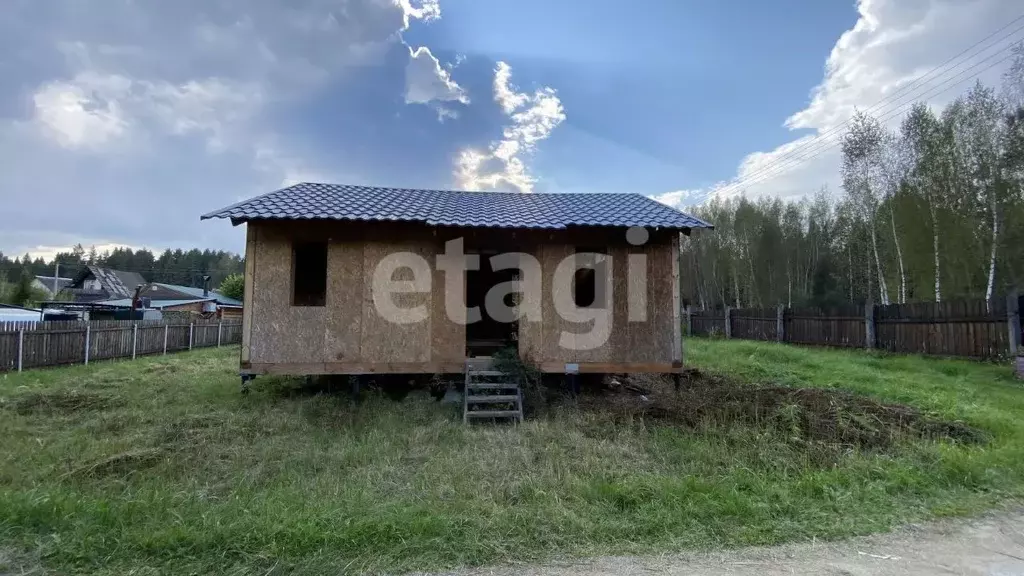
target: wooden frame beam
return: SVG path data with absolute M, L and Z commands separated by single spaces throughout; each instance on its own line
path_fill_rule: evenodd
M 386 363 L 344 362 L 320 363 L 242 363 L 241 374 L 254 375 L 327 375 L 331 374 L 348 375 L 383 374 L 463 374 L 466 366 L 464 362 L 408 362 Z M 682 371 L 681 363 L 593 363 L 578 363 L 578 373 L 678 373 Z M 567 365 L 563 362 L 542 362 L 537 366 L 543 373 L 565 374 Z

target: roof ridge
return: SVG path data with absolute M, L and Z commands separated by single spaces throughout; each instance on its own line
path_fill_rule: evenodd
M 618 227 L 642 226 L 684 230 L 711 226 L 707 223 L 642 194 L 634 192 L 567 192 L 521 193 L 374 187 L 370 186 L 303 182 L 264 194 L 203 215 L 201 219 L 230 218 L 233 224 L 262 219 L 420 222 L 428 225 L 483 227 L 562 229 L 571 226 L 595 226 Z
M 516 196 L 528 195 L 539 196 L 558 196 L 573 195 L 586 196 L 609 195 L 631 195 L 648 197 L 637 192 L 581 192 L 577 191 L 561 192 L 520 192 L 501 190 L 466 190 L 456 189 L 410 188 L 391 186 L 346 184 L 304 181 L 263 194 L 221 209 L 215 212 L 226 210 L 248 202 L 260 199 L 266 196 L 300 186 L 321 186 L 333 188 L 363 188 L 394 192 L 405 192 L 455 194 L 511 195 Z

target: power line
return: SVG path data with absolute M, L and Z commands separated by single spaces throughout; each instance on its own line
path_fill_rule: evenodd
M 775 162 L 768 165 L 758 171 L 762 174 L 756 177 L 752 175 L 737 183 L 715 191 L 720 194 L 748 187 L 771 179 L 793 168 L 809 161 L 838 146 L 840 140 L 824 141 L 809 149 L 799 156 L 785 162 Z M 989 60 L 1013 48 L 1011 46 L 993 54 L 952 78 L 935 87 L 929 92 L 919 95 L 919 98 L 926 99 L 942 94 L 967 81 L 975 78 L 990 69 L 1015 56 L 1012 53 L 992 63 L 971 75 L 959 80 L 955 80 L 960 76 L 980 66 Z M 908 102 L 878 117 L 879 122 L 883 122 L 913 106 L 914 102 Z
M 922 81 L 941 68 L 946 68 L 949 63 L 973 51 L 977 47 L 1018 21 L 1024 19 L 1022 14 L 1003 27 L 967 48 L 909 84 L 877 102 L 865 112 L 870 112 L 884 104 L 888 107 L 888 101 L 897 100 L 902 100 L 909 90 L 917 90 Z M 850 119 L 820 134 L 811 140 L 791 150 L 778 159 L 748 175 L 740 181 L 727 186 L 719 191 L 730 192 L 737 188 L 741 187 L 755 177 L 792 157 L 796 154 L 801 154 L 818 145 L 828 137 L 837 132 L 849 124 Z M 983 52 L 1015 34 L 1024 28 L 1024 23 L 1022 25 L 985 47 L 978 52 Z M 965 63 L 969 60 L 965 58 L 963 61 L 941 72 L 939 76 L 944 75 Z
M 868 113 L 892 105 L 894 101 L 902 101 L 907 96 L 921 89 L 928 90 L 929 86 L 922 86 L 940 78 L 970 61 L 969 56 L 952 66 L 948 65 L 966 55 L 975 56 L 971 52 L 983 53 L 1024 29 L 1024 23 L 977 51 L 975 49 L 1019 21 L 1024 20 L 1024 13 L 1005 25 L 927 72 L 910 83 L 878 101 L 864 112 Z M 840 131 L 851 123 L 848 119 L 789 151 L 772 162 L 756 170 L 742 179 L 717 190 L 716 193 L 727 193 L 763 180 L 759 177 L 767 172 L 775 173 L 780 164 L 796 166 L 789 161 L 815 157 L 806 155 L 827 143 L 830 136 Z M 956 75 L 955 78 L 982 64 L 993 57 L 1013 47 L 1015 43 L 1011 43 Z M 912 98 L 920 99 L 922 95 L 918 94 Z M 939 85 L 947 84 L 949 80 Z

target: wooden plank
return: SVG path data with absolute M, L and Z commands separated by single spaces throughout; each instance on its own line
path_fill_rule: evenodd
M 464 373 L 464 363 L 458 362 L 393 362 L 389 363 L 355 362 L 335 362 L 321 363 L 251 363 L 247 365 L 243 365 L 242 372 L 248 374 L 305 375 L 344 374 L 429 374 Z
M 663 363 L 601 363 L 591 362 L 589 363 L 578 363 L 578 373 L 601 373 L 605 374 L 618 373 L 678 373 L 682 371 L 682 365 Z M 538 365 L 541 372 L 565 374 L 565 364 L 556 362 L 545 362 Z
M 680 255 L 680 234 L 674 234 L 672 240 L 672 322 L 673 326 L 672 331 L 672 362 L 682 362 L 681 308 L 680 295 L 681 288 L 680 281 L 679 261 Z
M 245 263 L 243 297 L 242 332 L 242 343 L 240 355 L 240 362 L 249 362 L 251 352 L 250 343 L 252 328 L 253 298 L 253 291 L 255 271 L 256 252 L 255 248 L 257 237 L 256 226 L 247 222 Z

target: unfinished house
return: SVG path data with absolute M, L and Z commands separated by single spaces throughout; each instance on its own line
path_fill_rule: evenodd
M 247 224 L 245 284 L 241 370 L 243 377 L 260 374 L 367 374 L 464 373 L 469 361 L 508 347 L 545 373 L 680 373 L 682 360 L 678 255 L 680 235 L 711 225 L 639 194 L 531 194 L 395 189 L 357 186 L 301 183 L 206 214 L 202 218 L 228 218 L 234 225 Z M 468 269 L 459 285 L 448 285 L 441 261 L 457 240 L 465 254 L 479 257 L 479 269 Z M 534 289 L 498 298 L 521 314 L 518 318 L 497 317 L 486 304 L 490 290 L 518 282 Z M 590 342 L 596 314 L 608 322 L 607 333 Z M 381 296 L 373 288 L 382 281 L 399 283 L 401 289 Z M 479 318 L 451 312 L 460 306 L 480 311 Z M 414 255 L 408 266 L 396 265 L 396 254 Z

